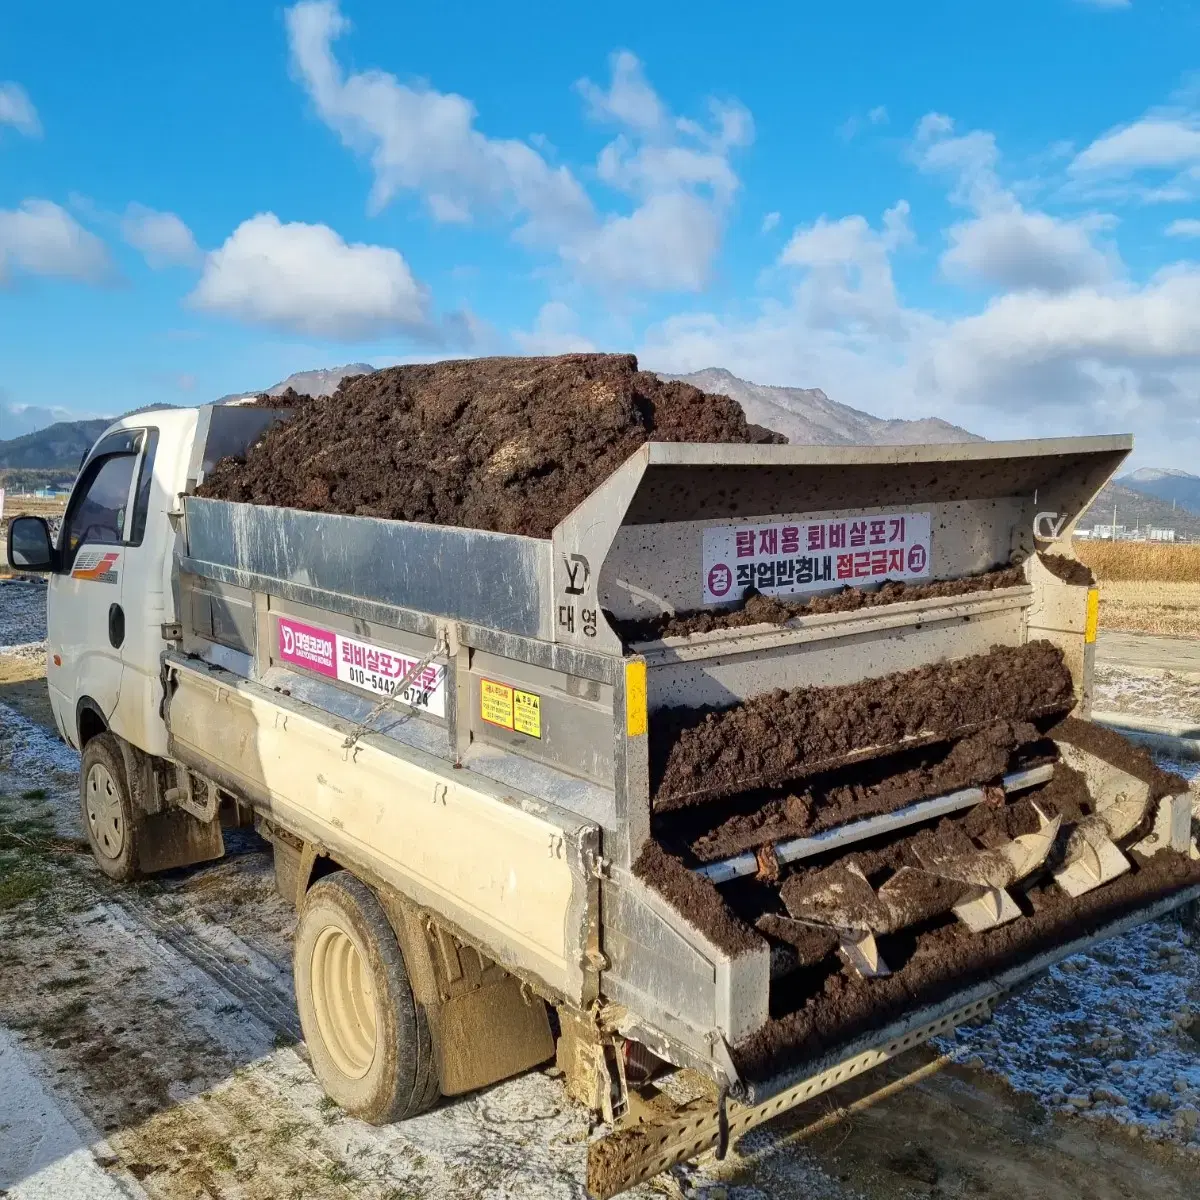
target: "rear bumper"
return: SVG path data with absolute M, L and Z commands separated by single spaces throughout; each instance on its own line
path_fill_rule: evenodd
M 1086 950 L 1200 898 L 1200 886 L 1191 885 L 1109 921 L 1087 935 L 1063 943 L 911 1013 L 885 1027 L 830 1048 L 826 1053 L 762 1079 L 740 1080 L 730 1087 L 724 1115 L 728 1139 L 733 1139 L 807 1101 L 959 1025 L 989 1013 L 995 1003 L 1059 961 Z M 697 1102 L 665 1113 L 660 1102 L 652 1119 L 646 1119 L 647 1109 L 631 1107 L 631 1114 L 640 1111 L 643 1119 L 627 1118 L 617 1129 L 589 1146 L 588 1193 L 603 1200 L 720 1144 L 722 1115 L 719 1102 Z

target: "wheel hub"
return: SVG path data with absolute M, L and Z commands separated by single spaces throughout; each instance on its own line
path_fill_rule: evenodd
M 341 929 L 331 926 L 321 932 L 314 943 L 312 955 L 312 999 L 321 1038 L 339 1070 L 349 1078 L 360 1079 L 368 1073 L 375 1056 L 377 1025 L 375 1001 L 369 972 L 361 954 L 349 935 Z
M 85 805 L 92 842 L 97 853 L 110 860 L 119 859 L 124 849 L 126 836 L 125 821 L 117 784 L 107 767 L 100 763 L 94 763 L 89 769 L 85 782 Z

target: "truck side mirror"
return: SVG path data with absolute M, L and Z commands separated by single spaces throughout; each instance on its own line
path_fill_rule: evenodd
M 47 522 L 42 517 L 21 516 L 10 519 L 7 542 L 7 556 L 9 565 L 15 570 L 46 572 L 53 570 L 55 555 Z

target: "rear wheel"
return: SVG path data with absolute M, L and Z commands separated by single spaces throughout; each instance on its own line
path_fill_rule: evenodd
M 106 732 L 92 737 L 84 747 L 81 760 L 80 790 L 81 816 L 91 850 L 102 871 L 117 882 L 128 882 L 137 875 L 137 846 L 138 824 L 130 795 L 123 757 L 118 741 L 113 734 Z
M 415 1002 L 399 944 L 382 908 L 371 889 L 348 872 L 341 870 L 318 881 L 302 900 L 294 945 L 294 972 L 298 1011 L 315 1072 L 328 1095 L 349 1113 L 376 1125 L 412 1117 L 434 1106 L 440 1093 L 430 1031 L 423 1008 Z

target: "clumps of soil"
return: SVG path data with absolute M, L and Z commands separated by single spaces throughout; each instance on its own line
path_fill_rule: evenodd
M 282 393 L 276 394 L 264 393 L 257 395 L 253 401 L 245 407 L 263 408 L 274 410 L 297 409 L 312 401 L 313 397 L 307 394 L 298 393 L 293 387 L 289 386 Z
M 1027 722 L 1000 720 L 952 744 L 923 748 L 905 757 L 915 760 L 912 766 L 897 764 L 891 757 L 814 778 L 802 794 L 769 792 L 739 800 L 739 811 L 690 841 L 689 850 L 699 862 L 717 861 L 769 842 L 812 835 L 856 820 L 885 814 L 924 799 L 995 782 L 1011 769 L 1016 752 L 1035 747 L 1041 738 L 1036 728 Z
M 633 873 L 661 895 L 675 909 L 730 957 L 736 957 L 763 946 L 762 940 L 732 913 L 714 884 L 689 870 L 679 859 L 664 850 L 652 840 L 646 843 L 633 866 Z
M 1150 785 L 1150 800 L 1188 792 L 1188 783 L 1183 777 L 1159 767 L 1147 751 L 1122 735 L 1094 722 L 1068 716 L 1049 730 L 1049 735 L 1056 740 L 1069 743 Z
M 998 720 L 1024 721 L 1052 713 L 1065 713 L 1075 704 L 1072 680 L 1059 648 L 1041 639 L 1018 647 L 995 647 L 991 652 L 844 685 L 776 690 L 724 710 L 664 709 L 654 715 L 650 748 L 655 812 L 662 812 L 756 788 L 777 786 L 847 763 L 894 752 L 907 741 L 929 743 L 961 737 Z
M 1069 584 L 1090 586 L 1096 582 L 1093 572 L 1084 562 L 1072 557 L 1047 553 L 1039 553 L 1038 556 L 1043 565 L 1053 574 L 1062 581 Z
M 765 596 L 753 590 L 749 591 L 737 608 L 710 609 L 670 616 L 613 622 L 624 642 L 630 643 L 686 636 L 762 624 L 782 625 L 796 617 L 856 611 L 907 601 L 953 597 L 1017 586 L 1026 582 L 1022 566 L 1007 566 L 968 577 L 925 584 L 912 584 L 902 581 L 888 581 L 873 591 L 848 586 L 833 595 L 816 596 L 804 601 Z
M 221 460 L 197 493 L 222 500 L 471 528 L 543 538 L 645 442 L 778 443 L 786 438 L 749 423 L 736 401 L 642 371 L 633 355 L 576 354 L 551 357 L 474 359 L 401 366 L 346 379 L 330 397 L 295 398 L 292 418 L 267 430 L 243 460 Z
M 1049 880 L 1017 896 L 1026 914 L 1021 920 L 975 935 L 957 921 L 880 940 L 880 949 L 893 971 L 887 978 L 863 979 L 848 970 L 797 972 L 789 978 L 795 991 L 791 996 L 772 994 L 772 1008 L 780 1014 L 731 1049 L 738 1071 L 750 1079 L 765 1079 L 808 1058 L 826 1055 L 835 1047 L 918 1008 L 941 1001 L 986 978 L 1074 939 L 1084 937 L 1108 922 L 1181 889 L 1200 882 L 1200 865 L 1175 851 L 1161 851 L 1110 883 L 1074 900 Z

